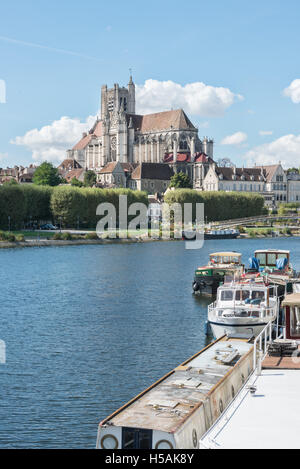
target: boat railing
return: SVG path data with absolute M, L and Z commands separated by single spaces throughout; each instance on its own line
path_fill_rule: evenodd
M 249 317 L 251 316 L 255 317 L 266 318 L 271 317 L 273 322 L 274 317 L 277 313 L 277 305 L 269 306 L 270 307 L 265 306 L 255 305 L 241 304 L 237 305 L 237 304 L 230 306 L 231 305 L 225 306 L 217 306 L 217 301 L 208 306 L 208 315 L 211 316 L 214 314 L 218 316 L 219 311 L 223 311 L 227 309 L 231 309 L 237 311 L 237 315 L 233 314 L 232 317 L 237 316 L 238 318 L 241 311 L 246 311 Z M 254 313 L 259 313 L 257 314 Z
M 261 366 L 263 359 L 267 356 L 268 346 L 274 341 L 274 333 L 275 335 L 275 339 L 285 338 L 285 327 L 281 327 L 281 332 L 278 325 L 278 321 L 275 330 L 273 321 L 269 321 L 268 323 L 258 336 L 254 339 L 253 360 L 253 370 L 257 372 L 257 374 L 261 374 Z

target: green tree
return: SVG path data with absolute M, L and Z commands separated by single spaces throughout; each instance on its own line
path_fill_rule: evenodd
M 92 187 L 96 184 L 97 180 L 97 177 L 94 171 L 90 170 L 88 170 L 84 175 L 84 185 L 87 187 Z
M 172 176 L 171 179 L 170 187 L 179 188 L 192 188 L 192 184 L 189 177 L 183 172 L 179 172 Z
M 73 186 L 82 187 L 84 184 L 75 177 L 73 177 L 71 181 L 71 185 Z
M 37 168 L 34 174 L 33 179 L 33 183 L 37 185 L 39 185 L 58 186 L 61 182 L 61 178 L 59 174 L 58 169 L 54 167 L 51 163 L 45 162 L 44 162 Z
M 16 180 L 13 178 L 9 179 L 9 180 L 4 182 L 3 185 L 6 186 L 16 185 L 18 184 Z

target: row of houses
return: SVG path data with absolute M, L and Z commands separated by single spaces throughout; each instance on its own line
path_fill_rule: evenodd
M 280 163 L 279 164 L 264 166 L 256 166 L 252 168 L 238 168 L 234 166 L 230 167 L 219 167 L 214 164 L 210 167 L 204 179 L 203 186 L 203 190 L 208 191 L 237 191 L 254 192 L 259 193 L 264 196 L 266 206 L 273 207 L 282 202 L 300 202 L 300 173 L 292 173 L 285 171 Z
M 8 182 L 13 179 L 14 180 L 18 183 L 32 183 L 34 173 L 37 168 L 38 167 L 32 164 L 31 165 L 27 167 L 19 166 L 15 166 L 12 168 L 0 168 L 0 184 L 5 184 L 3 183 Z
M 264 197 L 266 206 L 273 207 L 282 202 L 300 202 L 300 174 L 285 171 L 280 163 L 266 166 L 256 166 L 251 168 L 231 166 L 227 167 L 219 167 L 208 155 L 202 154 L 198 165 L 201 178 L 197 176 L 197 184 L 191 179 L 194 189 L 206 191 L 245 192 L 259 193 Z M 169 186 L 171 177 L 178 171 L 182 171 L 190 176 L 188 161 L 182 161 L 183 165 L 174 167 L 171 161 L 164 163 L 145 163 L 137 164 L 114 162 L 109 163 L 97 173 L 97 187 L 125 187 L 135 190 L 144 190 L 151 194 L 165 192 Z M 74 160 L 66 160 L 60 167 L 69 166 L 69 171 L 64 171 L 63 176 L 70 182 L 73 177 L 83 180 L 84 169 L 74 168 Z
M 204 154 L 194 156 L 196 157 L 192 160 L 197 161 L 198 172 L 196 181 L 191 179 L 194 189 L 206 191 L 244 192 L 260 193 L 264 197 L 266 206 L 272 208 L 282 202 L 300 202 L 300 174 L 285 171 L 280 163 L 266 166 L 256 166 L 251 168 L 231 166 L 225 167 L 218 166 L 213 159 Z M 143 162 L 139 164 L 135 163 L 121 163 L 120 161 L 110 162 L 97 173 L 97 187 L 108 188 L 121 187 L 145 191 L 151 194 L 158 193 L 162 194 L 169 188 L 171 177 L 180 170 L 190 176 L 191 174 L 188 161 L 181 157 L 175 166 L 171 161 L 164 163 Z M 27 167 L 17 166 L 12 168 L 0 169 L 0 185 L 14 178 L 19 183 L 31 183 L 37 166 L 31 165 Z M 73 177 L 83 182 L 86 170 L 75 159 L 66 159 L 58 167 L 59 173 L 65 178 L 67 183 L 71 183 Z

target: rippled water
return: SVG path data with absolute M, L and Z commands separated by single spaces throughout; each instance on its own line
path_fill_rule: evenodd
M 243 253 L 245 262 L 256 248 L 291 248 L 293 265 L 300 270 L 300 241 L 296 239 L 206 241 L 204 249 L 197 251 L 185 250 L 183 242 L 171 242 L 125 245 L 52 247 L 0 250 L 0 283 L 1 287 L 0 338 L 7 343 L 7 364 L 0 366 L 0 448 L 94 448 L 98 422 L 149 385 L 202 348 L 206 342 L 204 326 L 208 301 L 192 296 L 191 286 L 195 267 L 205 263 L 209 253 L 218 250 L 237 250 Z

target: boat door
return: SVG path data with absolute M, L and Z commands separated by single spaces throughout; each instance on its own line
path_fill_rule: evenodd
M 285 310 L 286 316 L 286 335 L 287 339 L 289 339 L 300 340 L 300 305 L 292 305 L 290 306 L 286 306 Z
M 153 432 L 152 430 L 142 429 L 129 428 L 123 427 L 122 430 L 122 449 L 152 449 L 152 440 Z

